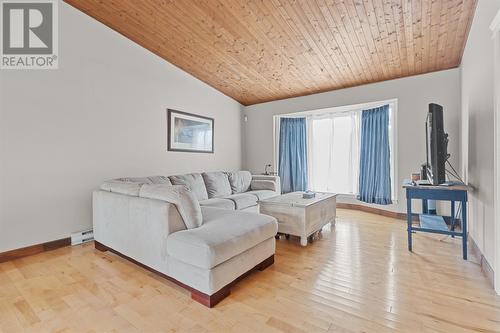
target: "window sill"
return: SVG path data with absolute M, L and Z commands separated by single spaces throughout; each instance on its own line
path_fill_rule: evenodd
M 353 194 L 335 193 L 339 197 L 341 198 L 357 200 L 357 195 Z M 392 204 L 398 204 L 398 199 L 392 199 Z M 335 192 L 323 192 L 325 193 L 333 193 Z M 323 191 L 315 191 L 317 192 L 321 192 Z M 314 190 L 313 191 L 314 193 Z

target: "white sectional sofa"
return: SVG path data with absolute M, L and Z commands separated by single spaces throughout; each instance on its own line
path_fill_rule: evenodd
M 173 281 L 191 291 L 192 298 L 207 306 L 212 307 L 229 294 L 231 285 L 245 274 L 255 269 L 261 270 L 274 263 L 275 239 L 278 224 L 274 218 L 266 215 L 258 214 L 258 200 L 268 198 L 280 194 L 279 178 L 272 176 L 253 176 L 247 171 L 238 172 L 222 172 L 200 173 L 166 177 L 160 176 L 137 178 L 122 178 L 104 182 L 100 189 L 93 192 L 93 217 L 95 244 L 96 248 L 102 251 L 110 250 L 127 258 Z M 180 187 L 189 189 L 189 195 L 194 194 L 196 207 L 201 213 L 201 225 L 193 227 L 179 212 L 177 204 L 158 199 L 150 199 L 143 190 L 152 184 L 163 184 L 155 188 L 156 193 L 169 188 Z

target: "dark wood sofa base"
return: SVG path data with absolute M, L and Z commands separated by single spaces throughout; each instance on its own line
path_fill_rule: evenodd
M 196 301 L 210 308 L 213 307 L 225 298 L 230 295 L 231 287 L 239 281 L 251 273 L 256 270 L 262 271 L 274 263 L 274 255 L 271 256 L 255 266 L 255 267 L 246 272 L 224 287 L 212 295 L 208 295 L 197 290 L 171 277 L 153 269 L 109 247 L 97 241 L 94 241 L 95 247 L 98 250 L 103 252 L 108 251 L 112 252 L 134 263 L 139 266 L 156 274 L 174 283 L 191 292 L 191 298 Z

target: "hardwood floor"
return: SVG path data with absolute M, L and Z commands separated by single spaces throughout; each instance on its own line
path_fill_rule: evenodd
M 500 299 L 486 281 L 475 258 L 465 261 L 461 260 L 460 241 L 440 236 L 417 234 L 414 239 L 414 254 L 406 250 L 405 225 L 403 221 L 361 212 L 339 209 L 337 224 L 332 232 L 326 226 L 322 238 L 305 248 L 300 247 L 297 239 L 278 240 L 275 264 L 264 271 L 252 274 L 234 286 L 230 296 L 214 308 L 209 309 L 191 300 L 188 292 L 165 280 L 111 253 L 102 253 L 94 249 L 93 244 L 65 248 L 0 264 L 0 332 L 175 332 L 180 331 L 203 332 L 209 331 L 264 332 L 500 332 Z

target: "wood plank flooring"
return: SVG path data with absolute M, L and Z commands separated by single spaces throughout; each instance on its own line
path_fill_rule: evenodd
M 277 241 L 276 263 L 263 272 L 256 272 L 236 285 L 230 296 L 213 309 L 209 309 L 191 300 L 188 292 L 111 253 L 101 253 L 93 249 L 93 244 L 65 248 L 0 264 L 0 332 L 263 332 L 500 332 L 500 299 L 488 284 L 473 256 L 468 262 L 461 259 L 460 241 L 440 236 L 416 234 L 413 254 L 406 250 L 405 225 L 403 221 L 361 212 L 339 209 L 337 224 L 333 231 L 325 227 L 322 238 L 305 248 L 300 247 L 297 239 Z

